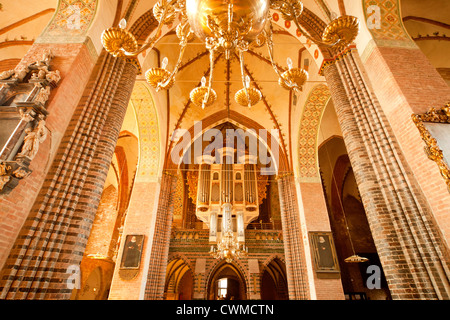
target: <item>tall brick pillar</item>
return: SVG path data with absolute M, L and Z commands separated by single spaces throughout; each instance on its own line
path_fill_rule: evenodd
M 449 264 L 447 258 L 447 249 L 439 235 L 429 206 L 407 164 L 390 125 L 366 77 L 365 72 L 356 51 L 350 50 L 336 61 L 323 69 L 330 89 L 345 142 L 361 195 L 375 243 L 393 299 L 446 299 L 450 298 L 449 274 Z
M 50 169 L 29 216 L 20 232 L 1 274 L 0 282 L 1 298 L 6 299 L 69 299 L 72 291 L 67 284 L 69 277 L 73 275 L 67 271 L 70 266 L 79 266 L 80 264 L 104 185 L 120 130 L 137 73 L 136 67 L 132 64 L 103 53 L 99 59 L 83 96 L 71 119 Z
M 294 174 L 289 174 L 278 178 L 278 184 L 283 233 L 287 279 L 288 285 L 289 299 L 294 300 L 305 300 L 310 298 L 308 282 L 302 231 L 301 230 L 296 188 Z
M 159 201 L 155 219 L 154 229 L 150 257 L 146 286 L 145 287 L 145 300 L 162 300 L 164 297 L 164 287 L 166 276 L 167 264 L 169 252 L 169 247 L 173 215 L 173 197 L 176 187 L 177 176 L 164 172 L 161 179 L 161 187 Z
M 35 159 L 31 162 L 30 167 L 32 174 L 21 181 L 17 187 L 9 194 L 0 196 L 0 268 L 3 267 L 16 238 L 28 215 L 35 201 L 52 161 L 56 154 L 58 146 L 88 82 L 98 57 L 90 49 L 91 43 L 87 40 L 86 43 L 78 44 L 65 43 L 59 44 L 35 43 L 23 58 L 16 68 L 17 71 L 40 59 L 46 50 L 51 50 L 55 57 L 51 63 L 52 70 L 59 70 L 61 74 L 61 80 L 57 87 L 52 92 L 48 101 L 47 110 L 49 114 L 46 120 L 46 127 L 48 131 L 48 137 L 39 149 Z

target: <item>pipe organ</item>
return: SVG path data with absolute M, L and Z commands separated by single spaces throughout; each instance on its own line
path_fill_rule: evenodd
M 235 160 L 235 149 L 226 147 L 218 150 L 222 163 L 214 163 L 216 158 L 212 156 L 202 156 L 199 169 L 197 193 L 196 214 L 199 219 L 208 225 L 209 229 L 209 240 L 212 245 L 219 243 L 228 233 L 227 237 L 233 237 L 236 243 L 243 246 L 245 242 L 245 229 L 249 223 L 258 218 L 259 214 L 259 210 L 256 168 L 256 158 L 248 155 L 242 156 L 238 164 Z

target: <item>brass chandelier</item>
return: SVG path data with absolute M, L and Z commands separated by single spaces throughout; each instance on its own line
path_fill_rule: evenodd
M 222 231 L 221 239 L 217 242 L 217 246 L 212 246 L 210 251 L 210 255 L 215 258 L 220 260 L 225 259 L 229 264 L 235 259 L 239 259 L 248 256 L 248 248 L 237 240 L 233 231 L 232 222 L 232 204 L 228 202 L 222 205 L 223 210 Z
M 214 57 L 221 52 L 228 61 L 234 54 L 239 58 L 243 88 L 234 95 L 237 103 L 243 106 L 250 107 L 260 101 L 262 97 L 261 92 L 255 87 L 251 85 L 250 77 L 245 74 L 244 61 L 244 53 L 250 49 L 266 45 L 273 68 L 278 76 L 280 86 L 288 90 L 302 91 L 302 87 L 308 79 L 308 74 L 305 70 L 293 67 L 292 61 L 288 59 L 288 70 L 282 73 L 274 60 L 273 50 L 274 44 L 272 40 L 273 34 L 272 23 L 269 10 L 275 10 L 281 13 L 285 20 L 294 22 L 298 29 L 307 39 L 321 46 L 331 47 L 339 51 L 348 47 L 356 38 L 359 32 L 359 22 L 356 17 L 345 15 L 333 20 L 325 29 L 321 39 L 316 39 L 303 29 L 299 23 L 299 19 L 303 12 L 303 2 L 294 0 L 159 0 L 153 8 L 153 15 L 159 24 L 153 36 L 140 47 L 133 34 L 126 30 L 126 21 L 122 20 L 118 27 L 113 27 L 104 31 L 102 35 L 102 43 L 105 49 L 115 57 L 136 57 L 141 53 L 147 50 L 151 50 L 162 37 L 161 32 L 163 26 L 172 24 L 176 18 L 180 16 L 180 22 L 176 28 L 176 33 L 179 40 L 180 50 L 178 59 L 172 71 L 167 70 L 168 62 L 165 58 L 160 68 L 151 68 L 145 73 L 146 81 L 158 91 L 162 89 L 169 90 L 173 85 L 187 45 L 195 36 L 202 41 L 209 52 L 210 68 L 209 79 L 202 78 L 200 86 L 193 89 L 190 94 L 191 101 L 197 106 L 204 108 L 214 103 L 217 98 L 217 94 L 212 87 L 214 64 Z
M 217 248 L 212 245 L 210 252 L 211 256 L 219 260 L 224 259 L 230 264 L 235 258 L 242 258 L 248 255 L 248 248 L 244 245 L 239 244 L 234 235 L 233 231 L 226 231 L 222 236 L 221 240 L 217 244 Z

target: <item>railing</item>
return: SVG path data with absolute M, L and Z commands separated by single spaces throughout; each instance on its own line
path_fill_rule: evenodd
M 250 223 L 247 228 L 249 230 L 282 230 L 282 227 L 281 222 L 272 222 L 268 223 L 256 222 L 252 222 L 254 223 Z

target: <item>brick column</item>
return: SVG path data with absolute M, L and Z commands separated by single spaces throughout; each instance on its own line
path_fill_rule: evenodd
M 56 154 L 57 148 L 88 82 L 97 59 L 90 50 L 89 42 L 85 44 L 41 44 L 35 43 L 30 49 L 16 68 L 18 70 L 41 58 L 43 53 L 47 50 L 51 50 L 55 57 L 52 61 L 51 66 L 53 70 L 59 70 L 61 74 L 61 80 L 57 88 L 53 90 L 47 105 L 48 116 L 46 120 L 46 127 L 48 131 L 48 138 L 40 147 L 38 153 L 29 166 L 33 173 L 25 179 L 21 180 L 18 186 L 7 195 L 0 195 L 0 269 L 4 266 L 9 253 L 35 201 L 52 161 Z
M 66 283 L 70 275 L 66 271 L 71 264 L 79 267 L 99 202 L 117 140 L 137 73 L 135 66 L 122 60 L 103 53 L 95 68 L 85 93 L 73 115 L 43 186 L 27 220 L 19 235 L 2 272 L 2 276 L 0 280 L 1 298 L 12 299 L 69 299 L 71 292 Z
M 295 182 L 293 174 L 278 178 L 278 184 L 279 194 L 285 254 L 286 264 L 286 269 L 289 297 L 292 300 L 304 300 L 309 299 L 309 287 L 307 277 L 307 272 L 303 240 L 300 223 L 299 212 Z
M 380 106 L 365 77 L 364 70 L 355 52 L 351 50 L 332 65 L 325 67 L 324 74 L 328 82 L 345 142 L 361 195 L 378 253 L 380 257 L 393 299 L 449 299 L 449 267 L 445 248 L 440 238 L 429 207 L 410 170 L 399 147 L 394 134 Z
M 173 216 L 173 197 L 176 187 L 177 176 L 172 175 L 164 172 L 161 179 L 161 187 L 159 200 L 155 220 L 153 236 L 151 246 L 150 261 L 148 271 L 147 280 L 145 288 L 145 300 L 162 300 L 164 297 L 164 288 L 169 251 L 170 238 Z

